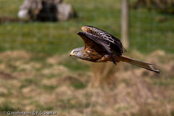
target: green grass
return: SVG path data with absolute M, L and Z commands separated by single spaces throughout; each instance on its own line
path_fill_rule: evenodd
M 13 105 L 9 102 L 8 101 L 4 101 L 3 104 L 0 105 L 0 111 L 15 111 L 20 110 L 20 108 L 15 108 L 11 106 Z M 1 113 L 2 113 L 3 112 L 1 112 Z
M 73 7 L 76 11 L 78 15 L 78 18 L 67 21 L 61 22 L 50 22 L 44 23 L 40 22 L 18 23 L 12 23 L 8 22 L 6 23 L 0 24 L 0 51 L 25 49 L 25 50 L 37 53 L 43 53 L 48 55 L 61 54 L 68 54 L 73 48 L 84 46 L 83 40 L 76 34 L 79 31 L 81 31 L 81 26 L 86 25 L 91 25 L 103 29 L 119 38 L 120 38 L 121 28 L 121 5 L 120 1 L 108 0 L 107 1 L 101 0 L 94 1 L 90 0 L 86 1 L 76 0 L 66 0 L 67 3 L 71 3 Z M 131 10 L 130 15 L 130 48 L 126 50 L 129 52 L 133 49 L 135 49 L 145 54 L 150 52 L 154 50 L 161 49 L 171 53 L 174 51 L 174 47 L 172 47 L 174 41 L 172 38 L 174 34 L 171 30 L 174 30 L 174 17 L 169 15 L 160 14 L 153 11 L 151 12 L 144 9 L 138 10 Z M 0 0 L 1 4 L 0 5 L 0 16 L 6 16 L 10 17 L 17 18 L 17 13 L 20 5 L 22 4 L 23 0 L 14 1 L 12 5 L 10 0 Z M 78 65 L 77 61 L 73 62 L 72 58 L 62 64 L 70 69 L 77 70 L 90 70 L 85 64 L 81 65 Z M 158 22 L 157 19 L 161 17 L 168 19 L 163 22 Z
M 131 32 L 130 36 L 131 40 L 131 48 L 140 50 L 140 51 L 148 53 L 151 51 L 158 49 L 161 49 L 166 51 L 167 52 L 173 52 L 173 50 L 174 50 L 172 46 L 174 43 L 173 39 L 172 38 L 173 35 L 172 30 L 174 30 L 174 17 L 169 15 L 160 14 L 154 11 L 148 11 L 144 9 L 143 9 L 136 11 L 132 10 L 131 13 Z M 160 19 L 164 19 L 164 21 L 159 21 Z
M 0 25 L 0 51 L 9 50 L 24 49 L 26 50 L 45 53 L 48 54 L 56 54 L 54 53 L 62 54 L 70 52 L 73 48 L 83 46 L 83 42 L 81 38 L 76 34 L 77 31 L 81 31 L 80 27 L 84 25 L 92 25 L 107 31 L 120 38 L 120 26 L 121 18 L 120 20 L 121 10 L 120 1 L 115 2 L 114 0 L 107 0 L 109 1 L 100 0 L 94 1 L 90 0 L 86 1 L 76 0 L 66 0 L 65 2 L 72 4 L 78 15 L 78 19 L 73 19 L 65 22 L 47 23 L 38 22 L 22 23 L 6 23 Z M 144 53 L 148 53 L 154 50 L 158 49 L 162 49 L 168 52 L 174 51 L 174 48 L 171 46 L 174 44 L 174 40 L 172 38 L 174 35 L 174 33 L 171 31 L 174 30 L 174 17 L 169 15 L 159 14 L 156 12 L 142 9 L 140 10 L 131 10 L 130 17 L 130 49 L 137 49 Z M 17 17 L 17 13 L 22 0 L 15 1 L 12 5 L 10 0 L 0 0 L 1 4 L 0 5 L 1 10 L 0 12 L 1 16 Z M 162 22 L 158 22 L 157 20 L 159 17 L 163 17 L 167 19 L 166 21 Z

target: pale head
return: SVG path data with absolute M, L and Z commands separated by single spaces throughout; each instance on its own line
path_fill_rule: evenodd
M 80 58 L 82 58 L 82 52 L 84 48 L 85 47 L 79 47 L 81 48 L 76 48 L 71 51 L 70 56 L 74 56 Z

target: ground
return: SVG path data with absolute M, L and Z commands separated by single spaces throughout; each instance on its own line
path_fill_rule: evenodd
M 84 115 L 101 116 L 99 115 L 108 116 L 118 115 L 123 116 L 139 116 L 143 111 L 143 116 L 157 115 L 160 116 L 173 116 L 174 108 L 173 94 L 174 86 L 174 74 L 172 71 L 174 68 L 173 55 L 165 53 L 164 51 L 158 50 L 153 52 L 147 57 L 136 51 L 131 51 L 128 55 L 141 60 L 144 60 L 151 63 L 158 64 L 157 68 L 160 69 L 160 75 L 137 67 L 132 67 L 132 65 L 124 63 L 119 63 L 117 67 L 111 63 L 98 63 L 94 64 L 80 60 L 75 60 L 75 58 L 70 58 L 68 53 L 63 55 L 55 55 L 51 56 L 29 52 L 22 50 L 16 51 L 8 51 L 0 53 L 0 86 L 1 84 L 0 93 L 0 107 L 1 111 L 40 111 L 55 111 L 60 116 L 82 116 Z M 68 68 L 62 63 L 72 59 L 71 61 L 82 65 L 88 67 L 88 70 L 80 70 L 75 72 L 71 69 Z

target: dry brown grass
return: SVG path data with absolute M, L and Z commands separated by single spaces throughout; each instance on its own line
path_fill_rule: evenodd
M 159 75 L 143 69 L 134 67 L 131 65 L 124 63 L 119 63 L 116 67 L 111 63 L 102 63 L 88 64 L 92 67 L 90 72 L 82 71 L 72 71 L 60 63 L 70 60 L 68 55 L 58 56 L 60 55 L 50 56 L 40 54 L 28 53 L 25 51 L 9 51 L 0 53 L 0 68 L 1 74 L 7 75 L 8 77 L 0 75 L 0 110 L 27 111 L 39 110 L 42 111 L 56 111 L 59 116 L 135 116 L 174 116 L 174 78 L 173 80 L 174 74 L 173 72 L 174 68 L 174 55 L 164 53 L 166 52 L 160 51 L 155 51 L 148 56 L 143 55 L 138 52 L 132 52 L 129 56 L 159 65 L 159 68 L 161 72 Z

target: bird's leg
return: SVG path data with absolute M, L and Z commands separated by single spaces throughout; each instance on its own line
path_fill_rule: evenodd
M 109 55 L 105 55 L 103 56 L 96 61 L 98 62 L 102 62 L 111 61 L 111 58 L 110 60 Z
M 97 62 L 104 62 L 111 61 L 112 63 L 112 59 L 110 55 L 104 55 L 104 56 L 97 60 Z M 114 58 L 115 59 L 115 63 L 116 61 L 117 63 L 121 61 L 119 60 Z

